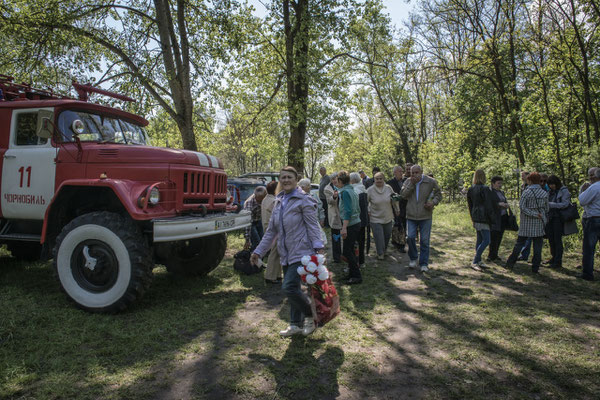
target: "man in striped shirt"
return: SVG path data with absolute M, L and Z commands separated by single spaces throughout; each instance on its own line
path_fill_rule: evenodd
M 245 247 L 251 251 L 253 251 L 258 245 L 264 233 L 262 223 L 261 206 L 262 200 L 266 197 L 267 193 L 265 186 L 259 186 L 255 188 L 254 192 L 244 203 L 243 209 L 251 212 L 251 218 L 252 224 L 246 228 L 245 235 L 246 243 Z

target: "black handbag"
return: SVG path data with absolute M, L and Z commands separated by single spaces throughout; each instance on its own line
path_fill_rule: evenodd
M 566 208 L 562 209 L 559 210 L 560 217 L 563 222 L 568 222 L 573 221 L 580 218 L 580 217 L 577 206 L 573 203 L 570 203 Z
M 234 255 L 235 260 L 233 265 L 235 270 L 246 275 L 254 274 L 260 272 L 260 268 L 250 263 L 251 252 L 247 250 L 242 250 Z
M 512 211 L 509 206 L 508 211 L 508 216 L 507 221 L 506 230 L 513 231 L 518 231 L 519 229 L 517 222 L 516 217 L 512 212 Z

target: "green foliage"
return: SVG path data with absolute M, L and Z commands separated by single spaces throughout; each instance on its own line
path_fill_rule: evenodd
M 457 131 L 452 134 L 448 133 L 439 137 L 434 141 L 428 141 L 422 145 L 420 154 L 422 161 L 422 166 L 425 173 L 431 172 L 442 188 L 449 192 L 452 197 L 461 189 L 470 182 L 472 175 L 473 167 L 473 161 L 469 153 L 461 150 L 468 136 Z
M 505 187 L 517 187 L 516 168 L 556 174 L 572 188 L 581 183 L 589 166 L 600 165 L 600 51 L 600 9 L 592 1 L 426 0 L 420 2 L 407 26 L 394 26 L 380 0 L 266 1 L 267 15 L 257 17 L 245 1 L 205 0 L 193 2 L 168 2 L 172 15 L 177 15 L 180 5 L 185 24 L 173 21 L 173 48 L 183 49 L 183 36 L 189 35 L 189 69 L 171 73 L 159 47 L 157 1 L 129 0 L 110 1 L 16 0 L 0 5 L 0 71 L 22 80 L 68 93 L 70 80 L 93 81 L 136 98 L 138 102 L 125 107 L 148 117 L 152 144 L 185 148 L 182 132 L 187 125 L 200 150 L 222 157 L 230 175 L 255 170 L 275 170 L 288 163 L 293 150 L 303 150 L 304 174 L 313 180 L 320 163 L 331 169 L 367 170 L 376 165 L 388 172 L 394 164 L 417 161 L 452 193 L 469 184 L 474 169 L 483 167 L 489 176 L 499 174 L 505 178 Z M 179 103 L 176 81 L 185 87 L 185 74 L 189 73 L 190 108 Z M 297 30 L 285 31 L 283 4 L 291 4 L 290 25 L 301 22 Z M 308 4 L 307 14 L 297 14 L 299 4 Z M 124 56 L 107 44 L 123 51 L 136 68 L 128 64 Z

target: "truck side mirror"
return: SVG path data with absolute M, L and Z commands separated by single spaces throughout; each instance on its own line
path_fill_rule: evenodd
M 53 116 L 53 112 L 48 110 L 38 110 L 36 135 L 41 138 L 50 139 L 53 135 L 53 129 L 54 127 L 52 122 Z

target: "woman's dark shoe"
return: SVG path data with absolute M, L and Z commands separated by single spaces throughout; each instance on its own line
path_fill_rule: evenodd
M 349 278 L 346 282 L 346 284 L 351 285 L 356 284 L 360 284 L 362 283 L 362 279 L 358 278 Z
M 280 284 L 281 282 L 281 280 L 280 279 L 274 280 L 269 279 L 265 279 L 265 283 L 272 284 Z

